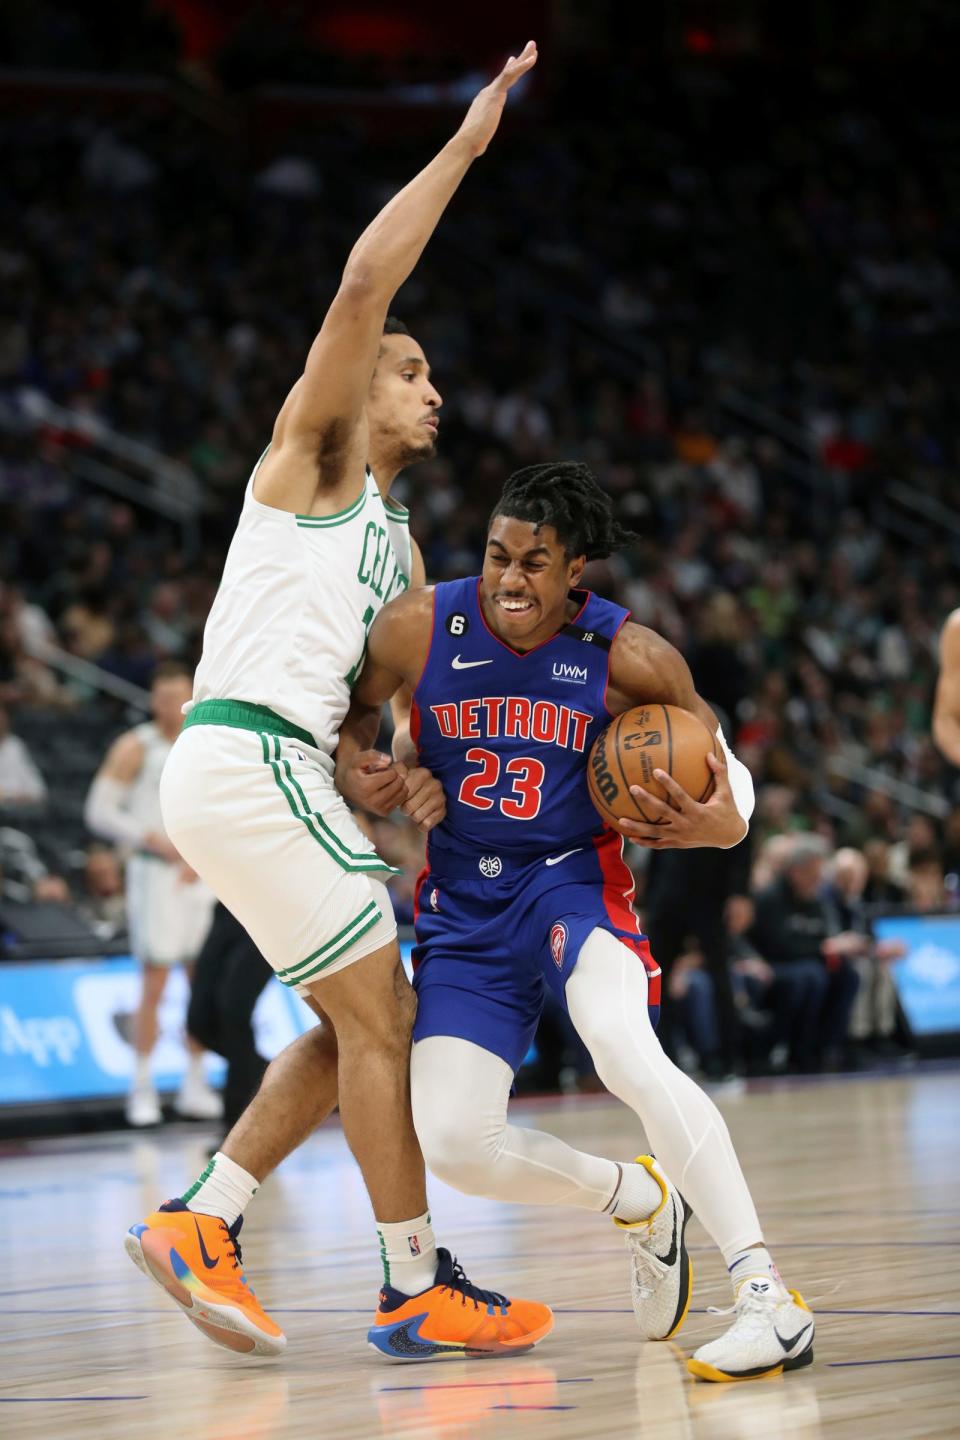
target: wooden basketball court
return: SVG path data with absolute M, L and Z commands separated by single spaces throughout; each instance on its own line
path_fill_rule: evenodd
M 282 1168 L 253 1202 L 243 1235 L 244 1260 L 260 1298 L 289 1334 L 281 1359 L 249 1361 L 209 1345 L 135 1269 L 122 1251 L 124 1229 L 161 1200 L 182 1191 L 205 1163 L 205 1134 L 189 1130 L 10 1146 L 0 1164 L 3 1227 L 0 1434 L 6 1437 L 244 1440 L 397 1436 L 415 1440 L 569 1440 L 595 1436 L 663 1440 L 862 1440 L 960 1435 L 960 1085 L 956 1071 L 716 1092 L 753 1186 L 768 1240 L 788 1283 L 802 1291 L 819 1316 L 815 1364 L 791 1376 L 743 1385 L 712 1386 L 691 1380 L 682 1362 L 690 1350 L 731 1322 L 705 1313 L 730 1302 L 722 1263 L 695 1222 L 689 1232 L 696 1268 L 693 1308 L 677 1344 L 638 1344 L 630 1305 L 625 1251 L 609 1220 L 576 1212 L 499 1206 L 431 1184 L 435 1230 L 479 1283 L 545 1299 L 556 1309 L 556 1330 L 532 1354 L 518 1359 L 391 1367 L 366 1347 L 364 1332 L 376 1300 L 379 1272 L 368 1202 L 337 1125 L 328 1126 Z M 630 1113 L 604 1097 L 516 1105 L 513 1114 L 611 1156 L 630 1157 L 643 1145 Z

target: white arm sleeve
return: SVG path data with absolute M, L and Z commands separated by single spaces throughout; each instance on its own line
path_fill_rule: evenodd
M 94 779 L 85 802 L 84 817 L 87 827 L 94 833 L 116 844 L 134 847 L 140 846 L 145 834 L 144 827 L 122 807 L 129 786 L 107 776 L 99 776 Z
M 722 729 L 718 728 L 716 737 L 726 760 L 730 785 L 737 811 L 747 824 L 747 829 L 755 806 L 755 791 L 752 777 L 746 765 L 734 755 L 723 734 Z

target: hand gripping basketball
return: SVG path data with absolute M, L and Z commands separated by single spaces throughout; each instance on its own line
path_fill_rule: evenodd
M 745 836 L 748 826 L 737 810 L 730 784 L 725 760 L 711 752 L 705 759 L 714 776 L 714 789 L 705 803 L 696 802 L 665 770 L 654 769 L 653 776 L 669 795 L 669 802 L 661 800 L 638 785 L 630 785 L 630 791 L 642 805 L 645 813 L 652 817 L 652 824 L 622 818 L 616 827 L 628 838 L 640 845 L 650 849 L 713 847 L 729 848 Z

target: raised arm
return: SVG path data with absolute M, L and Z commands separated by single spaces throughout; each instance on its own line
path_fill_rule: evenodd
M 457 132 L 438 154 L 376 217 L 353 246 L 335 297 L 307 357 L 304 373 L 291 390 L 277 419 L 272 443 L 257 476 L 257 497 L 275 508 L 305 512 L 313 502 L 318 486 L 334 489 L 356 471 L 359 479 L 366 460 L 367 440 L 363 418 L 365 400 L 375 368 L 384 325 L 391 299 L 411 273 L 445 209 L 473 161 L 483 154 L 497 129 L 509 89 L 536 64 L 537 50 L 531 41 L 518 58 L 510 57 L 502 72 L 476 96 Z
M 936 743 L 946 759 L 956 766 L 960 766 L 960 610 L 956 610 L 948 618 L 941 633 L 940 650 L 941 667 L 936 693 L 933 716 L 933 735 Z
M 615 714 L 639 704 L 658 703 L 678 705 L 698 716 L 717 740 L 720 755 L 709 753 L 706 761 L 715 774 L 715 789 L 706 804 L 697 803 L 660 769 L 653 772 L 672 799 L 667 805 L 637 785 L 630 789 L 643 802 L 644 810 L 657 816 L 657 825 L 623 820 L 619 827 L 630 839 L 649 848 L 692 848 L 704 846 L 731 848 L 746 836 L 754 804 L 754 789 L 749 770 L 731 753 L 713 711 L 696 692 L 688 665 L 679 652 L 656 632 L 628 622 L 617 635 L 611 653 L 607 706 Z

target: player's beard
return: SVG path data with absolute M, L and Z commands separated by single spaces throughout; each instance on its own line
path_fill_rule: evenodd
M 435 458 L 437 453 L 438 443 L 436 434 L 429 431 L 428 427 L 424 427 L 425 433 L 423 437 L 416 440 L 405 438 L 400 442 L 398 454 L 398 468 L 402 469 L 417 463 Z

